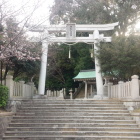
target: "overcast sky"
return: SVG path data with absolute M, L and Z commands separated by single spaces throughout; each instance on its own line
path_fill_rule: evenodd
M 32 12 L 34 7 L 36 6 L 34 5 L 38 5 L 38 7 L 36 11 L 34 13 L 30 21 L 31 24 L 36 24 L 40 23 L 45 24 L 43 25 L 49 24 L 49 20 L 48 20 L 50 12 L 49 11 L 51 6 L 53 5 L 54 1 L 55 0 L 2 0 L 3 1 L 7 1 L 7 5 L 10 5 L 10 9 L 13 10 L 19 10 L 20 8 L 20 13 L 18 13 L 18 16 L 17 16 L 19 20 L 21 20 Z M 140 29 L 140 22 L 138 22 L 136 27 Z M 1 4 L 1 0 L 0 1 Z
M 16 10 L 20 9 L 20 13 L 19 11 L 18 16 L 19 20 L 21 20 L 26 16 L 33 11 L 33 8 L 37 5 L 38 7 L 36 11 L 34 13 L 32 17 L 31 23 L 32 22 L 36 23 L 40 22 L 43 22 L 44 24 L 48 24 L 49 11 L 51 6 L 53 5 L 54 1 L 55 0 L 8 0 L 8 3 L 12 6 L 11 9 Z

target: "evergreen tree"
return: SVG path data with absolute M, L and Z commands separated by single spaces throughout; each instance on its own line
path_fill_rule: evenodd
M 137 43 L 132 44 L 133 40 L 138 41 L 137 37 L 126 38 L 125 35 L 129 33 L 131 35 L 134 31 L 135 22 L 136 23 L 140 16 L 140 5 L 139 0 L 55 0 L 55 3 L 51 11 L 50 20 L 51 24 L 65 24 L 69 22 L 79 24 L 106 24 L 110 23 L 119 22 L 119 26 L 114 31 L 110 31 L 103 34 L 111 36 L 114 35 L 114 39 L 112 43 L 101 43 L 101 53 L 99 50 L 99 54 L 98 58 L 100 59 L 102 71 L 107 75 L 111 75 L 116 77 L 125 79 L 129 78 L 134 73 L 139 73 L 139 67 L 134 61 L 134 66 L 132 63 L 136 58 L 135 56 L 139 57 L 137 52 L 139 52 Z M 69 67 L 71 67 L 66 64 L 73 65 L 73 70 L 70 70 L 70 75 L 76 75 L 82 69 L 90 69 L 95 68 L 94 63 L 90 57 L 89 49 L 91 49 L 91 45 L 88 45 L 83 43 L 79 43 L 71 47 L 73 56 L 74 56 L 72 64 L 68 63 L 57 56 L 56 59 L 60 61 L 59 63 Z M 88 33 L 78 33 L 77 36 L 88 36 Z M 64 56 L 60 56 L 66 60 L 65 56 L 66 53 L 63 54 L 61 50 L 61 52 Z M 59 65 L 59 67 L 62 71 L 62 65 Z M 64 73 L 62 73 L 64 80 L 65 78 Z M 116 32 L 119 36 L 121 37 L 116 37 Z M 67 49 L 67 56 L 68 54 L 68 47 Z M 56 65 L 58 62 L 56 60 Z
M 127 80 L 131 78 L 131 76 L 136 74 L 139 75 L 140 75 L 140 48 L 140 44 L 139 39 L 140 41 L 140 36 L 130 35 L 132 36 L 124 37 L 126 36 L 121 36 L 114 38 L 112 42 L 107 44 L 101 45 L 100 50 L 98 56 L 99 60 L 100 60 L 102 72 L 106 73 L 104 74 L 106 75 L 118 78 L 119 79 Z
M 103 24 L 108 23 L 119 22 L 119 25 L 117 29 L 119 35 L 123 34 L 124 35 L 128 30 L 129 28 L 129 32 L 132 31 L 133 31 L 135 23 L 136 23 L 140 16 L 140 5 L 139 0 L 55 0 L 55 4 L 52 8 L 50 19 L 51 23 L 55 24 L 66 23 L 69 21 L 73 23 L 82 24 Z

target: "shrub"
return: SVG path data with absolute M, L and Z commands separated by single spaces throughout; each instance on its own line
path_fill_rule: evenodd
M 0 107 L 5 107 L 7 103 L 8 99 L 8 91 L 9 91 L 7 87 L 2 85 L 0 85 Z

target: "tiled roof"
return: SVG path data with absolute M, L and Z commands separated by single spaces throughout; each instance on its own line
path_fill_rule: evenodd
M 78 80 L 85 80 L 83 79 L 88 80 L 95 79 L 96 77 L 96 75 L 95 70 L 91 69 L 93 70 L 83 70 L 79 72 L 77 76 L 72 79 L 80 81 Z

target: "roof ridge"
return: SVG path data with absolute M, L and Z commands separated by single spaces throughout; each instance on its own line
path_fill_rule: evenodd
M 95 71 L 95 69 L 91 69 L 87 70 L 80 70 L 80 72 L 84 72 Z

